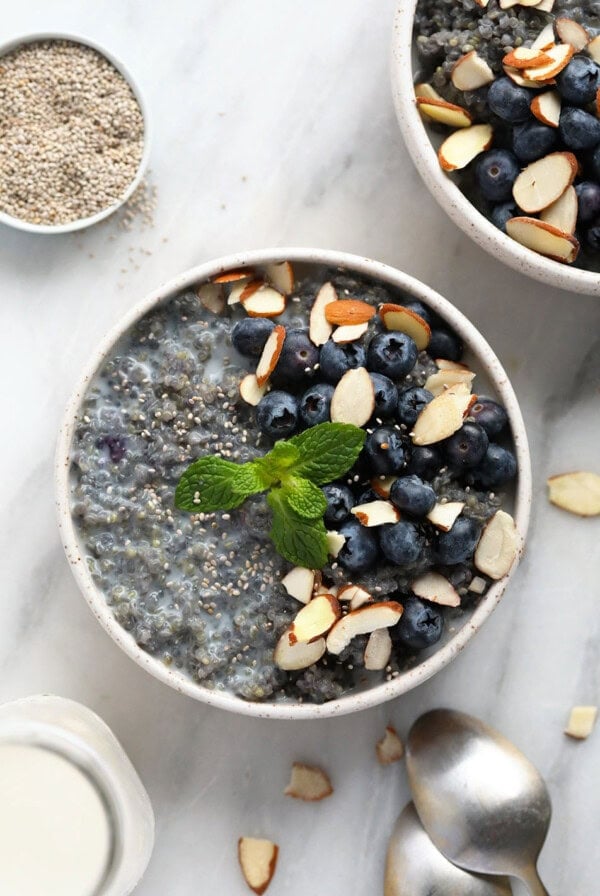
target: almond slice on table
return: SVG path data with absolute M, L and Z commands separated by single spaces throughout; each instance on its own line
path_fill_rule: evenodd
M 354 299 L 338 299 L 325 305 L 325 315 L 326 319 L 330 324 L 339 325 L 352 325 L 367 322 L 376 314 L 376 309 L 371 305 L 363 301 Z
M 460 428 L 469 409 L 476 400 L 476 396 L 472 395 L 468 387 L 463 383 L 459 383 L 436 397 L 423 408 L 418 417 L 411 435 L 414 445 L 429 445 L 446 439 Z
M 266 265 L 265 270 L 265 275 L 270 284 L 277 290 L 285 296 L 287 296 L 293 291 L 294 281 L 294 275 L 292 265 L 288 260 L 280 263 L 275 263 Z
M 562 43 L 549 48 L 545 51 L 552 61 L 546 65 L 524 69 L 524 77 L 536 82 L 545 81 L 552 79 L 566 67 L 574 54 L 574 49 L 570 44 Z
M 419 351 L 426 349 L 429 343 L 431 335 L 431 329 L 428 323 L 417 313 L 401 305 L 386 303 L 380 306 L 379 314 L 387 330 L 404 333 L 412 338 Z
M 319 594 L 310 601 L 296 616 L 290 627 L 288 636 L 290 644 L 301 643 L 308 643 L 327 633 L 341 616 L 341 608 L 336 597 L 330 594 Z
M 473 50 L 459 58 L 454 64 L 451 74 L 451 79 L 452 83 L 458 90 L 465 91 L 475 90 L 490 83 L 495 80 L 495 75 L 488 63 Z
M 552 63 L 552 57 L 542 50 L 524 47 L 518 47 L 503 57 L 502 64 L 517 69 L 532 68 Z
M 549 489 L 549 499 L 551 503 L 571 513 L 584 517 L 600 515 L 600 475 L 591 472 L 579 471 L 550 477 L 547 481 Z
M 400 519 L 400 514 L 396 507 L 389 501 L 381 500 L 377 500 L 352 507 L 351 512 L 359 521 L 364 527 L 373 527 L 398 522 Z
M 289 638 L 290 630 L 288 627 L 278 641 L 274 651 L 274 661 L 276 666 L 285 671 L 296 671 L 308 668 L 320 660 L 326 652 L 326 643 L 325 638 L 319 638 L 309 643 L 298 642 L 290 645 Z
M 384 498 L 388 498 L 393 484 L 397 479 L 398 477 L 394 475 L 375 477 L 370 480 L 370 485 L 375 493 Z
M 333 788 L 328 775 L 321 768 L 300 763 L 293 762 L 290 781 L 284 791 L 284 795 L 310 802 L 322 801 L 333 794 Z
M 279 849 L 277 845 L 270 840 L 245 837 L 241 837 L 238 841 L 238 860 L 245 880 L 250 889 L 259 896 L 265 893 L 275 873 Z
M 578 170 L 578 163 L 574 154 L 570 152 L 554 152 L 528 165 L 517 177 L 513 186 L 513 197 L 519 208 L 527 214 L 538 212 L 546 208 L 558 199 L 573 182 Z
M 599 709 L 595 706 L 576 706 L 572 708 L 567 726 L 564 733 L 574 739 L 583 740 L 588 738 L 594 729 Z
M 577 257 L 579 250 L 579 243 L 574 237 L 547 223 L 534 218 L 522 216 L 509 219 L 506 226 L 506 231 L 509 236 L 528 248 L 561 263 L 572 263 Z
M 539 89 L 542 85 L 528 78 L 524 77 L 523 73 L 517 69 L 507 66 L 503 66 L 504 73 L 517 85 L 531 89 Z M 554 79 L 546 83 L 550 83 L 555 84 Z
M 549 90 L 534 97 L 530 105 L 531 112 L 538 120 L 547 125 L 553 127 L 558 128 L 562 103 L 560 95 L 557 91 Z
M 331 337 L 334 342 L 340 344 L 346 344 L 360 339 L 368 331 L 368 322 L 365 322 L 357 324 L 338 326 Z
M 435 89 L 431 84 L 422 82 L 415 85 L 415 97 L 438 100 L 443 102 L 443 98 Z
M 519 545 L 519 536 L 512 516 L 504 511 L 498 510 L 485 525 L 474 555 L 474 564 L 477 569 L 494 580 L 498 580 L 504 577 L 510 570 L 516 558 Z
M 479 576 L 474 576 L 470 583 L 468 587 L 468 591 L 480 595 L 484 594 L 487 587 L 487 583 L 486 580 Z
M 311 569 L 296 566 L 283 577 L 281 583 L 289 595 L 304 604 L 308 604 L 312 596 L 315 583 L 315 571 Z
M 448 579 L 438 573 L 433 572 L 429 572 L 420 576 L 411 583 L 411 589 L 414 594 L 421 598 L 443 606 L 458 607 L 461 602 L 460 596 Z
M 379 671 L 385 669 L 389 662 L 392 650 L 392 641 L 387 628 L 374 630 L 370 635 L 365 649 L 364 658 L 364 665 L 366 670 L 371 671 Z
M 570 44 L 578 52 L 582 51 L 590 42 L 590 36 L 586 29 L 580 24 L 572 19 L 562 16 L 558 16 L 554 22 L 554 28 L 557 35 L 563 43 Z
M 366 424 L 373 414 L 375 407 L 375 395 L 373 383 L 367 370 L 363 367 L 347 370 L 338 383 L 333 394 L 330 407 L 330 417 L 332 422 L 349 423 L 361 427 Z
M 450 531 L 456 520 L 464 508 L 464 502 L 448 502 L 444 503 L 436 503 L 432 509 L 425 517 L 440 530 L 445 532 Z
M 420 112 L 427 117 L 437 122 L 453 127 L 460 128 L 469 127 L 472 123 L 472 117 L 468 111 L 461 107 L 443 100 L 438 100 L 421 97 L 416 97 L 417 106 Z
M 471 391 L 473 381 L 475 377 L 475 373 L 465 368 L 457 369 L 442 369 L 429 376 L 424 384 L 424 388 L 435 396 L 442 394 L 446 388 L 459 384 L 464 384 Z
M 280 356 L 286 336 L 286 330 L 284 326 L 280 325 L 276 325 L 267 340 L 264 347 L 256 369 L 256 379 L 259 387 L 263 386 L 268 380 L 276 366 Z
M 257 406 L 268 390 L 268 378 L 260 386 L 255 374 L 248 374 L 241 380 L 239 388 L 240 394 L 243 400 L 248 404 L 252 406 Z
M 492 126 L 488 124 L 477 124 L 470 127 L 455 131 L 443 142 L 438 151 L 438 159 L 442 168 L 447 171 L 459 170 L 464 168 L 475 158 L 490 147 L 493 139 L 493 133 Z
M 393 726 L 388 725 L 383 738 L 376 744 L 376 752 L 378 760 L 381 764 L 386 765 L 396 762 L 402 759 L 404 752 L 404 748 L 401 740 Z
M 251 284 L 246 289 L 239 298 L 249 317 L 262 317 L 271 318 L 279 316 L 285 310 L 286 304 L 286 298 L 279 291 L 268 285 L 262 284 L 258 288 L 249 293 Z
M 600 35 L 596 35 L 587 45 L 586 49 L 588 53 L 594 61 L 600 64 Z
M 234 269 L 225 272 L 213 278 L 212 282 L 224 284 L 232 283 L 238 281 L 251 279 L 254 275 L 254 270 L 251 268 L 244 268 L 240 269 Z
M 568 234 L 573 235 L 575 231 L 576 227 L 578 211 L 578 199 L 576 191 L 574 187 L 570 186 L 554 203 L 543 210 L 540 216 L 541 220 L 555 227 L 561 231 Z
M 327 548 L 328 554 L 336 559 L 345 543 L 346 539 L 344 535 L 336 531 L 326 531 Z
M 222 314 L 226 305 L 225 297 L 221 285 L 213 282 L 208 282 L 197 287 L 196 294 L 201 304 L 208 310 L 216 314 Z
M 337 621 L 327 636 L 327 649 L 330 654 L 339 655 L 357 635 L 368 634 L 378 629 L 391 627 L 396 624 L 402 615 L 403 609 L 402 605 L 394 601 L 385 601 L 366 605 L 352 611 Z
M 309 320 L 309 339 L 317 346 L 323 345 L 330 337 L 333 330 L 332 326 L 327 320 L 325 313 L 327 305 L 338 300 L 337 294 L 332 284 L 328 282 L 321 286 L 310 311 Z
M 539 49 L 544 51 L 555 45 L 555 37 L 552 23 L 548 23 L 533 42 L 531 48 L 537 50 Z
M 361 586 L 350 584 L 341 588 L 338 594 L 338 599 L 341 601 L 348 601 L 351 610 L 357 609 L 367 603 L 371 603 L 373 599 L 371 593 Z

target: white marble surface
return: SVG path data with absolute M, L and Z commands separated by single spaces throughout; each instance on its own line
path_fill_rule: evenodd
M 141 0 L 21 0 L 2 7 L 4 36 L 48 28 L 86 33 L 122 56 L 139 76 L 153 113 L 154 139 L 151 164 L 159 195 L 154 228 L 122 232 L 114 220 L 78 236 L 39 238 L 3 229 L 0 234 L 0 377 L 2 385 L 2 456 L 0 700 L 43 691 L 74 697 L 95 709 L 115 728 L 148 787 L 158 817 L 157 846 L 139 896 L 246 893 L 235 859 L 235 843 L 240 833 L 271 836 L 282 846 L 279 867 L 269 894 L 295 896 L 313 891 L 362 896 L 380 893 L 387 833 L 408 795 L 403 767 L 378 768 L 373 746 L 389 719 L 404 733 L 421 710 L 443 704 L 474 712 L 499 727 L 528 753 L 548 779 L 556 813 L 540 865 L 552 896 L 591 896 L 599 890 L 600 730 L 586 743 L 569 742 L 561 732 L 572 704 L 598 701 L 600 521 L 573 519 L 546 504 L 545 476 L 577 467 L 599 470 L 600 302 L 534 284 L 496 263 L 455 230 L 426 193 L 401 144 L 389 96 L 388 55 L 394 0 L 210 0 L 179 0 L 150 4 Z M 239 248 L 288 244 L 326 246 L 373 256 L 421 277 L 449 297 L 480 326 L 509 370 L 524 409 L 533 451 L 535 504 L 528 554 L 501 606 L 460 658 L 438 677 L 395 703 L 354 717 L 307 723 L 261 722 L 205 708 L 157 683 L 127 659 L 100 629 L 80 597 L 62 552 L 54 519 L 52 473 L 53 447 L 62 409 L 80 368 L 105 330 L 146 291 L 193 264 Z M 336 794 L 322 805 L 301 805 L 281 795 L 292 759 L 320 762 L 332 772 Z

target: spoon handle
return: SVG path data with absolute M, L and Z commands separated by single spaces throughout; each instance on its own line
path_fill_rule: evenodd
M 528 888 L 531 896 L 550 896 L 542 882 L 537 871 L 536 867 L 533 865 L 523 870 L 520 877 Z

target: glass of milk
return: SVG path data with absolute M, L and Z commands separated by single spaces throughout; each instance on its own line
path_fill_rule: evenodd
M 139 882 L 149 861 L 154 841 L 154 816 L 148 796 L 135 770 L 120 744 L 106 724 L 87 707 L 69 700 L 52 696 L 38 696 L 0 705 L 0 893 L 12 896 L 128 896 Z

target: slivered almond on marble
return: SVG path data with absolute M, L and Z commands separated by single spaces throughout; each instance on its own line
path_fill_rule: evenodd
M 435 504 L 431 511 L 427 515 L 427 519 L 440 530 L 446 532 L 450 530 L 465 506 L 463 502 L 451 502 L 441 503 Z
M 557 35 L 563 43 L 569 44 L 578 52 L 582 51 L 590 42 L 590 36 L 586 29 L 580 24 L 572 19 L 562 16 L 558 16 L 554 22 L 554 28 Z
M 413 581 L 410 587 L 414 594 L 421 598 L 443 606 L 458 607 L 461 602 L 460 596 L 449 580 L 437 572 L 427 572 Z
M 330 594 L 320 594 L 315 597 L 304 607 L 299 612 L 292 623 L 289 630 L 289 644 L 308 643 L 327 633 L 341 616 L 341 608 L 336 597 Z
M 476 396 L 472 395 L 469 389 L 463 382 L 448 389 L 425 406 L 418 417 L 411 435 L 413 443 L 417 445 L 429 445 L 446 439 L 460 428 L 469 409 L 476 400 Z
M 374 492 L 385 499 L 389 497 L 392 485 L 396 481 L 398 477 L 393 475 L 388 476 L 375 477 L 370 480 L 370 485 Z
M 490 124 L 477 124 L 470 127 L 455 131 L 443 142 L 438 151 L 438 159 L 442 168 L 447 171 L 459 170 L 465 167 L 475 158 L 490 147 L 493 139 L 493 131 Z
M 292 292 L 294 284 L 294 275 L 292 265 L 288 260 L 280 263 L 275 263 L 266 265 L 265 270 L 265 275 L 270 284 L 277 290 L 285 296 L 287 296 Z
M 472 124 L 472 116 L 463 107 L 449 103 L 444 100 L 437 100 L 424 97 L 416 97 L 417 106 L 421 114 L 433 120 L 451 127 L 461 128 L 468 127 Z
M 495 580 L 503 578 L 510 570 L 517 556 L 519 543 L 519 536 L 512 516 L 504 511 L 498 510 L 485 526 L 474 554 L 474 565 L 481 572 Z
M 276 366 L 280 356 L 286 336 L 286 330 L 284 326 L 280 325 L 276 325 L 267 340 L 264 347 L 256 369 L 256 379 L 259 387 L 263 386 L 268 380 Z
M 222 314 L 226 306 L 226 302 L 222 287 L 221 285 L 213 282 L 209 282 L 200 285 L 196 290 L 196 294 L 201 304 L 208 310 L 216 314 Z
M 234 269 L 223 273 L 213 278 L 212 282 L 224 284 L 252 278 L 254 274 L 253 268 L 242 268 L 240 269 Z
M 556 90 L 550 90 L 537 95 L 532 100 L 530 106 L 532 113 L 539 121 L 551 127 L 558 128 L 562 103 L 560 95 Z
M 574 234 L 576 227 L 578 212 L 578 199 L 576 191 L 574 187 L 570 186 L 554 203 L 543 210 L 540 216 L 541 220 L 557 228 L 561 231 L 570 235 Z
M 307 765 L 302 763 L 293 762 L 290 781 L 284 791 L 284 795 L 310 802 L 320 801 L 332 795 L 334 791 L 329 777 L 325 771 L 319 767 Z
M 394 601 L 386 601 L 366 605 L 349 613 L 337 621 L 327 636 L 327 649 L 330 654 L 339 655 L 345 649 L 354 637 L 361 634 L 369 634 L 377 629 L 390 627 L 396 624 L 402 615 L 403 609 L 402 605 Z
M 542 50 L 523 47 L 518 47 L 503 57 L 502 64 L 518 69 L 532 68 L 552 63 L 552 58 Z
M 451 74 L 451 79 L 452 83 L 458 90 L 465 91 L 475 90 L 486 85 L 491 83 L 495 78 L 494 73 L 486 61 L 486 60 L 479 56 L 476 51 L 471 51 L 460 57 L 454 64 Z
M 247 313 L 251 317 L 262 317 L 271 318 L 279 316 L 285 310 L 286 304 L 286 298 L 279 291 L 268 285 L 262 284 L 256 289 L 254 289 L 254 284 L 249 284 L 241 295 L 240 300 L 244 307 Z
M 338 598 L 340 601 L 349 602 L 350 609 L 354 610 L 373 600 L 371 593 L 361 586 L 352 584 L 349 584 L 339 589 Z
M 404 748 L 401 740 L 393 726 L 387 725 L 384 737 L 376 744 L 376 753 L 379 762 L 384 765 L 389 765 L 402 759 L 404 752 Z
M 290 630 L 288 627 L 277 642 L 274 653 L 274 659 L 275 665 L 285 671 L 295 671 L 305 669 L 319 661 L 326 652 L 326 643 L 325 638 L 319 638 L 309 643 L 297 642 L 291 645 L 289 639 Z
M 315 571 L 311 569 L 296 566 L 285 575 L 281 582 L 287 593 L 294 598 L 304 604 L 308 604 L 312 596 L 315 583 Z
M 332 284 L 328 282 L 321 286 L 310 311 L 309 320 L 309 339 L 317 346 L 323 345 L 330 337 L 334 328 L 328 321 L 325 313 L 327 305 L 338 300 L 337 294 Z
M 588 738 L 591 734 L 595 725 L 599 709 L 595 706 L 575 706 L 571 711 L 565 734 L 574 739 L 583 740 Z
M 277 845 L 271 841 L 264 839 L 241 837 L 238 842 L 238 860 L 245 880 L 250 889 L 259 896 L 265 893 L 275 873 L 279 849 Z
M 268 390 L 268 377 L 260 386 L 255 374 L 247 374 L 240 383 L 239 389 L 242 399 L 248 404 L 252 406 L 257 406 Z
M 510 219 L 506 225 L 506 231 L 509 236 L 528 248 L 554 260 L 564 263 L 572 263 L 577 257 L 579 250 L 579 243 L 575 237 L 547 223 L 531 217 L 523 216 Z
M 578 170 L 578 161 L 572 152 L 553 152 L 528 165 L 517 177 L 513 186 L 513 197 L 519 208 L 527 214 L 538 212 L 546 208 L 558 199 L 573 182 Z
M 385 669 L 389 662 L 392 650 L 392 641 L 387 627 L 373 631 L 370 635 L 365 649 L 364 658 L 364 667 L 369 671 L 379 671 Z
M 331 339 L 338 344 L 346 344 L 360 339 L 368 331 L 368 322 L 364 322 L 359 324 L 346 325 L 338 326 L 333 333 Z
M 360 427 L 364 426 L 372 416 L 375 408 L 375 395 L 373 382 L 367 370 L 363 367 L 347 370 L 338 383 L 333 394 L 330 407 L 331 422 L 348 423 Z
M 387 524 L 399 522 L 400 514 L 396 507 L 390 501 L 381 500 L 377 500 L 352 507 L 351 512 L 359 521 L 364 527 L 375 527 Z
M 431 335 L 431 329 L 428 323 L 417 313 L 400 305 L 387 303 L 380 305 L 379 314 L 387 330 L 401 332 L 411 337 L 414 341 L 419 351 L 427 348 Z
M 594 472 L 576 471 L 551 477 L 547 480 L 550 502 L 564 510 L 579 516 L 586 517 L 600 515 L 600 476 Z
M 429 376 L 424 384 L 424 388 L 435 396 L 442 394 L 448 388 L 462 383 L 471 391 L 473 381 L 475 377 L 475 373 L 465 368 L 451 369 L 442 369 Z
M 337 300 L 326 304 L 325 309 L 325 317 L 329 323 L 340 326 L 360 324 L 369 321 L 376 313 L 376 309 L 371 305 L 360 300 L 352 299 Z

